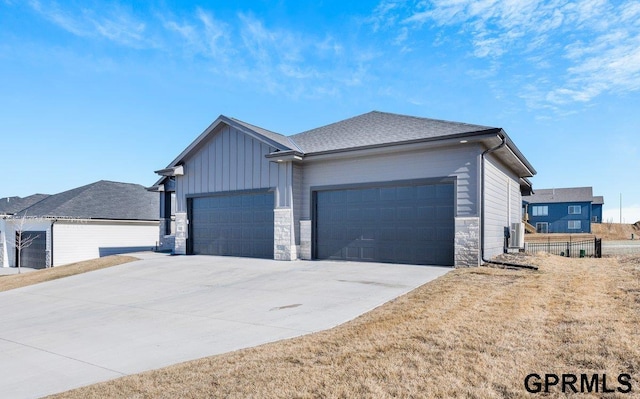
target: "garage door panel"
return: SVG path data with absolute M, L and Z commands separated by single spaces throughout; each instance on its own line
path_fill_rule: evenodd
M 32 240 L 31 244 L 21 250 L 21 258 L 20 262 L 22 267 L 41 269 L 46 267 L 46 231 L 24 231 L 22 234 L 23 243 L 29 240 Z
M 339 259 L 420 264 L 453 265 L 454 217 L 454 183 L 446 183 L 375 187 L 322 191 L 316 193 L 316 218 L 315 257 L 322 259 Z
M 381 222 L 391 222 L 395 220 L 396 216 L 396 208 L 382 207 L 380 210 L 380 218 Z
M 197 254 L 222 255 L 267 258 L 273 258 L 273 219 L 274 197 L 272 193 L 244 193 L 242 194 L 193 198 L 191 202 L 191 227 L 192 253 Z

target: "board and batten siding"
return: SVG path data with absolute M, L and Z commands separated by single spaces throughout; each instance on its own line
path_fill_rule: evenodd
M 502 253 L 504 248 L 505 231 L 512 223 L 521 221 L 521 206 L 522 202 L 518 177 L 505 166 L 491 156 L 485 157 L 485 216 L 484 230 L 485 259 L 489 259 Z
M 143 250 L 150 250 L 155 247 L 158 237 L 158 221 L 102 221 L 88 220 L 86 221 L 58 221 L 53 226 L 53 256 L 54 266 L 62 265 L 101 257 L 117 253 L 124 253 Z
M 184 161 L 184 176 L 176 176 L 177 212 L 186 212 L 186 196 L 193 194 L 214 193 L 269 188 L 276 188 L 276 207 L 289 207 L 291 200 L 287 192 L 291 185 L 291 166 L 284 163 L 280 164 L 270 161 L 264 157 L 276 149 L 263 142 L 228 125 L 222 125 L 190 155 Z
M 456 216 L 477 216 L 478 206 L 478 167 L 477 158 L 481 151 L 481 147 L 474 145 L 405 150 L 399 147 L 389 148 L 386 153 L 367 155 L 367 151 L 360 152 L 360 156 L 355 152 L 348 158 L 311 161 L 311 159 L 305 160 L 302 184 L 302 198 L 301 219 L 310 221 L 311 213 L 311 189 L 315 186 L 323 186 L 393 181 L 413 179 L 450 177 L 456 177 L 456 195 L 457 199 Z

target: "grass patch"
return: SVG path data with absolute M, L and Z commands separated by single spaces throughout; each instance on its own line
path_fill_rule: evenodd
M 228 397 L 233 398 L 317 397 L 346 398 L 364 397 L 509 398 L 532 397 L 524 388 L 524 378 L 531 373 L 607 374 L 610 387 L 620 373 L 631 373 L 633 395 L 610 394 L 606 397 L 631 397 L 640 390 L 640 328 L 640 257 L 593 259 L 570 259 L 540 254 L 525 260 L 541 269 L 532 271 L 485 268 L 458 269 L 352 321 L 327 331 L 189 362 L 78 389 L 54 396 L 58 398 L 174 398 Z M 557 387 L 547 397 L 565 397 Z M 603 393 L 577 394 L 581 397 L 601 397 Z
M 87 272 L 97 270 L 138 260 L 139 259 L 131 256 L 109 256 L 50 268 L 10 275 L 5 275 L 0 278 L 0 292 L 53 280 Z

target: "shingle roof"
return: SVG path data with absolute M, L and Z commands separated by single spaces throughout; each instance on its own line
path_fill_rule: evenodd
M 287 148 L 295 150 L 299 150 L 295 143 L 291 139 L 291 138 L 278 133 L 273 132 L 262 128 L 234 118 L 229 118 L 239 124 L 276 142 Z
M 368 113 L 294 135 L 289 137 L 306 153 L 311 153 L 397 143 L 428 139 L 443 138 L 468 133 L 497 129 L 491 127 L 417 117 L 373 111 Z
M 566 188 L 544 189 L 536 189 L 534 194 L 524 197 L 522 199 L 531 203 L 550 203 L 573 202 L 592 202 L 594 199 L 592 187 L 579 187 L 575 188 Z
M 19 213 L 25 212 L 30 217 L 63 217 L 83 219 L 139 220 L 158 220 L 159 198 L 157 193 L 148 192 L 142 185 L 101 180 L 97 182 L 50 196 Z
M 26 208 L 33 205 L 38 202 L 50 196 L 46 194 L 35 194 L 23 198 L 15 196 L 13 197 L 6 197 L 0 199 L 0 214 L 11 215 L 17 213 Z
M 595 196 L 594 195 L 592 204 L 597 204 L 601 205 L 604 204 L 604 197 L 602 196 Z
M 345 151 L 413 143 L 435 140 L 487 136 L 496 139 L 501 135 L 506 141 L 506 149 L 500 149 L 495 153 L 499 155 L 502 150 L 514 167 L 521 171 L 523 177 L 532 176 L 536 173 L 524 156 L 501 128 L 403 115 L 376 111 L 368 113 L 290 136 L 285 136 L 236 119 L 221 115 L 192 143 L 167 166 L 171 167 L 181 164 L 199 145 L 205 139 L 222 123 L 238 128 L 256 136 L 262 136 L 263 140 L 277 149 L 267 157 L 286 152 L 296 152 L 303 157 L 337 151 Z M 168 178 L 164 175 L 151 188 L 161 185 Z

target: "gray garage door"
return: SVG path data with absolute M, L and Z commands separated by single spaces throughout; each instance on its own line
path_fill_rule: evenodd
M 332 259 L 438 265 L 454 265 L 454 185 L 450 182 L 445 183 L 361 188 L 321 191 L 317 191 L 315 195 L 316 218 L 315 255 L 317 259 Z
M 190 239 L 191 253 L 196 254 L 221 255 L 266 258 L 273 259 L 274 231 L 274 196 L 272 192 L 266 193 L 260 193 L 191 198 L 190 233 Z
M 46 268 L 46 231 L 24 231 L 22 234 L 22 242 L 25 243 L 29 241 L 27 240 L 34 239 L 28 247 L 22 249 L 21 254 L 21 267 L 38 268 L 36 269 Z M 17 265 L 17 255 L 16 257 L 16 267 Z

